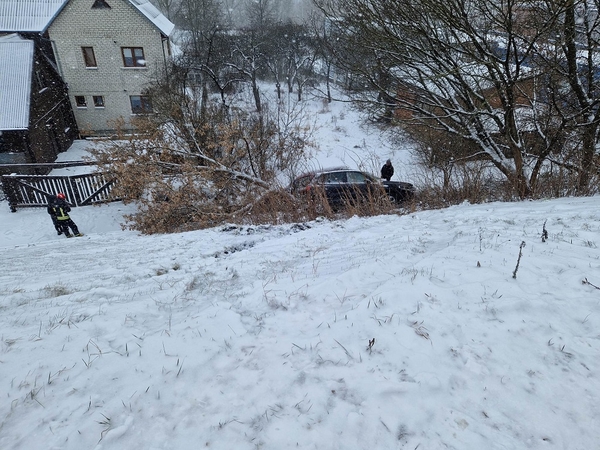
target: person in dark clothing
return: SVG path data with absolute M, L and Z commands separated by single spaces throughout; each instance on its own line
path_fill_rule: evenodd
M 56 205 L 57 201 L 57 197 L 53 195 L 49 195 L 51 196 L 48 196 L 48 213 L 49 213 L 53 223 L 58 235 L 59 235 L 63 234 L 62 229 L 55 215 L 51 213 L 51 208 Z
M 388 159 L 381 169 L 381 178 L 385 179 L 386 181 L 390 181 L 390 180 L 394 173 L 394 169 L 390 159 Z
M 67 204 L 65 194 L 61 193 L 57 193 L 55 202 L 49 204 L 47 210 L 51 216 L 54 223 L 55 220 L 61 232 L 68 238 L 75 236 L 81 236 L 77 226 L 70 217 L 68 213 L 69 213 L 71 209 L 69 205 Z

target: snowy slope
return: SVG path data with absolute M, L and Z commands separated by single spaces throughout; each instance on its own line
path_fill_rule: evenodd
M 56 234 L 44 209 L 20 209 L 12 215 L 5 201 L 0 204 L 0 449 L 20 450 L 223 449 L 361 449 L 595 449 L 600 441 L 600 237 L 600 197 L 502 204 L 468 205 L 411 214 L 269 227 L 225 227 L 170 235 L 143 236 L 120 228 L 124 215 L 134 210 L 121 204 L 73 208 L 72 217 L 86 236 L 68 240 Z M 411 179 L 408 149 L 390 147 L 375 130 L 357 126 L 356 117 L 337 103 L 317 114 L 319 151 L 310 164 L 359 166 L 376 173 L 383 160 L 392 156 L 399 179 Z M 61 160 L 79 159 L 86 146 L 79 141 Z M 540 239 L 545 221 L 549 240 Z
M 3 268 L 0 278 L 0 399 L 0 449 L 187 449 L 203 447 L 221 449 L 336 449 L 413 448 L 496 449 L 545 448 L 591 449 L 600 441 L 599 421 L 600 318 L 600 266 L 598 197 L 508 204 L 466 205 L 409 215 L 257 228 L 228 227 L 163 236 L 144 236 L 106 228 L 72 240 L 58 237 L 15 246 L 3 240 Z M 91 223 L 87 216 L 102 208 L 77 208 L 73 216 L 82 223 Z M 522 241 L 526 242 L 516 279 L 512 277 Z M 545 219 L 550 240 L 542 244 L 540 236 Z

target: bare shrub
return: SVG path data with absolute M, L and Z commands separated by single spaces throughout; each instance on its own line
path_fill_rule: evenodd
M 285 190 L 279 190 L 270 192 L 252 205 L 245 215 L 250 218 L 249 222 L 253 223 L 268 224 L 277 224 L 301 221 L 303 219 L 299 202 Z M 242 223 L 246 217 L 240 217 Z
M 534 198 L 555 198 L 576 195 L 593 195 L 599 193 L 600 183 L 600 172 L 597 170 L 588 177 L 590 181 L 585 190 L 581 188 L 579 180 L 579 173 L 561 165 L 551 163 L 547 165 L 545 169 L 541 171 L 534 189 Z
M 344 211 L 346 215 L 351 216 L 355 215 L 361 217 L 373 216 L 391 213 L 398 206 L 387 195 L 383 187 L 373 185 L 366 193 L 358 192 L 347 192 L 344 201 Z
M 499 175 L 497 169 L 489 159 L 489 155 L 481 152 L 473 143 L 443 131 L 423 126 L 408 126 L 402 129 L 411 140 L 413 145 L 413 156 L 418 163 L 419 171 L 416 176 L 418 185 L 421 186 L 419 196 L 420 206 L 437 208 L 466 201 L 477 203 L 489 201 L 512 201 L 516 199 L 514 181 Z M 600 160 L 594 162 L 592 172 L 586 174 L 590 181 L 585 189 L 582 189 L 581 176 L 583 169 L 569 162 L 577 159 L 576 154 L 566 158 L 554 154 L 555 159 L 549 158 L 539 162 L 533 154 L 525 156 L 524 162 L 531 176 L 527 182 L 530 198 L 553 198 L 571 195 L 592 195 L 597 192 L 600 185 Z M 531 153 L 536 153 L 535 141 L 530 141 Z
M 43 289 L 46 294 L 48 298 L 54 298 L 62 296 L 71 294 L 73 292 L 69 288 L 62 283 L 58 282 L 53 285 L 46 285 Z
M 433 168 L 421 167 L 415 175 L 415 184 L 420 186 L 417 196 L 417 200 L 421 208 L 439 208 L 467 201 L 471 203 L 479 203 L 491 201 L 510 201 L 513 197 L 513 191 L 506 181 L 497 179 L 489 168 L 489 163 L 484 161 L 477 161 L 461 164 L 454 164 L 449 177 Z
M 232 108 L 226 112 L 218 105 L 204 110 L 203 121 L 194 121 L 194 116 L 182 110 L 169 115 L 165 113 L 140 117 L 134 122 L 135 134 L 128 136 L 122 134 L 111 144 L 94 150 L 94 155 L 103 171 L 111 173 L 118 182 L 112 194 L 126 202 L 136 202 L 139 211 L 127 217 L 127 227 L 146 233 L 172 232 L 208 227 L 227 222 L 249 221 L 256 212 L 256 220 L 266 220 L 264 205 L 269 205 L 270 220 L 274 221 L 279 216 L 291 216 L 293 211 L 278 181 L 280 175 L 295 167 L 309 145 L 311 129 L 299 119 L 295 126 L 284 114 L 272 115 L 266 106 L 260 115 Z

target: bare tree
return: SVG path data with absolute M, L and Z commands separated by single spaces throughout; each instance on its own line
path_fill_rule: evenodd
M 174 21 L 178 17 L 181 1 L 179 0 L 155 0 L 154 2 L 156 6 L 169 20 Z
M 248 214 L 263 202 L 268 200 L 271 217 L 277 217 L 277 197 L 283 202 L 290 201 L 291 197 L 282 187 L 281 181 L 289 177 L 309 147 L 312 128 L 306 117 L 296 115 L 294 107 L 272 110 L 266 104 L 260 114 L 233 105 L 225 112 L 218 103 L 209 103 L 203 115 L 199 115 L 197 105 L 186 87 L 185 71 L 177 69 L 147 92 L 152 97 L 154 113 L 137 117 L 135 135 L 122 136 L 112 144 L 97 151 L 95 155 L 102 169 L 113 174 L 120 181 L 114 193 L 125 201 L 137 202 L 140 211 L 131 218 L 132 228 L 148 233 L 173 231 L 214 225 L 225 222 L 237 222 L 252 218 Z
M 508 180 L 519 197 L 528 197 L 533 193 L 535 180 L 544 160 L 560 140 L 568 122 L 567 118 L 562 119 L 540 90 L 544 89 L 541 71 L 536 68 L 537 48 L 547 45 L 555 31 L 565 9 L 548 7 L 548 3 L 530 0 L 425 0 L 417 1 L 361 0 L 321 0 L 320 5 L 343 44 L 337 48 L 337 64 L 358 75 L 361 83 L 368 87 L 359 98 L 365 107 L 386 120 L 401 117 L 408 123 L 415 123 L 457 136 L 474 144 L 472 157 L 487 158 Z M 536 152 L 531 151 L 528 138 L 532 132 L 538 135 Z M 544 111 L 544 120 L 539 120 L 531 127 L 537 111 Z
M 250 0 L 245 4 L 245 9 L 247 20 L 245 26 L 255 30 L 260 33 L 266 34 L 266 29 L 279 20 L 279 8 L 278 10 L 279 3 L 275 0 Z
M 331 103 L 333 99 L 331 88 L 332 76 L 335 61 L 333 52 L 331 50 L 333 46 L 330 40 L 331 37 L 328 29 L 324 26 L 324 22 L 321 17 L 317 17 L 313 15 L 311 21 L 315 43 L 317 62 L 320 66 L 320 70 L 315 71 L 325 80 L 326 88 L 325 93 L 328 103 Z
M 277 21 L 277 4 L 272 0 L 254 0 L 247 3 L 245 9 L 247 16 L 247 25 L 238 30 L 234 44 L 233 59 L 229 66 L 234 69 L 250 83 L 256 110 L 260 114 L 263 108 L 259 84 L 260 77 L 266 75 L 267 71 L 265 52 L 270 44 L 271 38 L 269 32 Z
M 216 0 L 181 0 L 181 8 L 183 35 L 182 51 L 176 62 L 177 66 L 185 70 L 189 79 L 188 87 L 194 91 L 198 91 L 196 96 L 201 116 L 205 113 L 210 89 L 215 88 L 221 93 L 221 101 L 224 106 L 226 102 L 224 96 L 226 89 L 235 83 L 233 78 L 227 69 L 226 64 L 231 56 L 231 40 L 228 34 L 228 27 L 221 3 Z
M 553 87 L 554 98 L 563 100 L 556 101 L 557 107 L 563 116 L 573 120 L 576 133 L 581 136 L 581 144 L 575 164 L 579 173 L 578 187 L 581 193 L 587 191 L 591 175 L 599 169 L 594 159 L 600 128 L 600 80 L 598 76 L 597 62 L 600 55 L 600 0 L 564 0 L 550 3 L 556 14 L 560 14 L 562 29 L 557 35 L 557 45 L 561 50 L 552 67 L 558 75 L 559 84 Z M 569 95 L 565 96 L 564 85 L 565 80 L 570 88 Z
M 308 83 L 314 79 L 314 66 L 317 56 L 317 52 L 315 46 L 316 40 L 306 27 L 302 25 L 295 25 L 288 23 L 288 32 L 286 35 L 286 59 L 288 87 L 289 92 L 293 92 L 293 87 L 295 84 L 298 101 L 301 101 L 304 87 Z
M 293 93 L 296 88 L 298 102 L 301 101 L 304 86 L 314 79 L 314 66 L 317 56 L 316 39 L 309 27 L 288 21 L 272 24 L 268 29 L 268 39 L 263 47 L 264 62 L 275 81 L 279 100 L 281 96 L 281 83 L 285 81 L 289 93 Z

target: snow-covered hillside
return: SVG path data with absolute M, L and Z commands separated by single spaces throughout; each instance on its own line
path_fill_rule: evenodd
M 0 449 L 186 449 L 206 447 L 219 449 L 524 448 L 591 449 L 599 442 L 600 301 L 599 198 L 589 198 L 458 207 L 409 215 L 269 227 L 229 227 L 164 236 L 141 236 L 111 228 L 116 207 L 78 208 L 72 214 L 87 236 L 67 240 L 57 236 L 35 239 L 34 210 L 2 214 L 2 228 L 8 220 L 33 242 L 17 245 L 2 239 L 3 269 L 0 275 L 0 398 Z M 524 246 L 516 279 L 513 275 L 522 241 Z M 542 226 L 545 220 L 550 239 L 541 243 Z
M 600 437 L 600 197 L 470 205 L 404 215 L 257 227 L 227 226 L 178 234 L 146 236 L 120 229 L 123 214 L 132 210 L 121 204 L 74 208 L 72 215 L 85 237 L 68 239 L 56 235 L 44 209 L 20 209 L 14 214 L 0 201 L 0 450 L 241 449 L 595 449 Z M 323 158 L 349 159 L 355 145 L 376 140 L 375 134 L 357 137 L 349 115 L 336 119 L 337 131 L 323 127 Z M 402 177 L 400 150 L 380 148 L 378 159 L 393 155 Z M 549 238 L 541 242 L 544 222 Z

